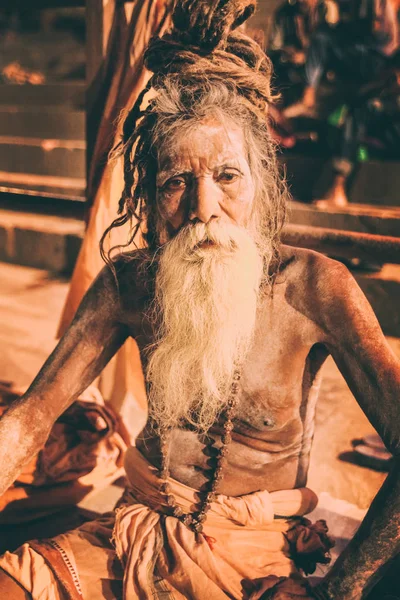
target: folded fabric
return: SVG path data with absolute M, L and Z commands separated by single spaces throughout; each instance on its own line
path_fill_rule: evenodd
M 295 584 L 299 569 L 295 563 L 299 553 L 314 553 L 320 545 L 318 535 L 327 533 L 323 525 L 307 529 L 308 521 L 302 517 L 315 508 L 317 496 L 307 488 L 269 492 L 264 490 L 238 497 L 218 495 L 210 507 L 202 534 L 196 534 L 175 517 L 169 516 L 167 500 L 156 468 L 134 447 L 126 452 L 125 467 L 129 484 L 115 511 L 65 534 L 46 540 L 38 540 L 25 544 L 13 553 L 7 552 L 0 560 L 0 566 L 25 588 L 35 600 L 105 600 L 113 600 L 117 597 L 126 600 L 174 599 L 219 600 L 225 599 L 257 600 L 266 578 L 274 587 L 283 585 L 281 578 L 292 577 L 286 586 Z M 198 501 L 198 491 L 169 477 L 169 490 L 183 511 L 193 511 Z
M 273 598 L 278 592 L 298 590 L 306 597 L 309 587 L 301 576 L 305 564 L 311 573 L 317 562 L 328 562 L 331 543 L 323 520 L 313 525 L 302 516 L 315 509 L 317 497 L 309 488 L 303 488 L 270 492 L 263 490 L 237 497 L 218 495 L 210 506 L 202 534 L 196 534 L 175 517 L 169 515 L 168 500 L 156 468 L 135 448 L 130 447 L 125 456 L 125 467 L 129 484 L 115 510 L 70 532 L 45 540 L 34 540 L 0 558 L 0 567 L 9 574 L 36 600 L 113 600 L 117 597 L 126 600 L 183 600 L 189 598 L 200 600 L 257 600 L 267 593 Z M 198 491 L 169 477 L 168 493 L 173 494 L 178 506 L 185 512 L 193 512 L 198 502 Z
M 123 473 L 123 461 L 125 452 L 129 443 L 129 436 L 120 418 L 111 407 L 106 405 L 97 388 L 91 387 L 61 415 L 54 425 L 43 449 L 26 465 L 16 481 L 0 498 L 0 524 L 5 523 L 9 524 L 31 520 L 58 510 L 60 506 L 70 505 L 79 502 L 90 492 L 103 487 Z M 20 393 L 13 391 L 11 387 L 3 384 L 0 389 L 0 416 Z
M 179 520 L 168 515 L 167 496 L 160 492 L 161 483 L 156 470 L 135 448 L 129 448 L 125 458 L 125 467 L 129 483 L 129 488 L 116 510 L 113 541 L 124 570 L 124 598 L 148 599 L 161 597 L 167 591 L 175 598 L 221 599 L 249 597 L 258 588 L 247 583 L 272 575 L 286 577 L 298 571 L 290 551 L 290 544 L 285 534 L 300 522 L 297 518 L 314 510 L 317 501 L 316 495 L 307 488 L 270 492 L 264 490 L 238 497 L 230 497 L 220 494 L 212 504 L 207 516 L 202 535 L 196 535 Z M 183 512 L 192 512 L 199 500 L 196 490 L 170 478 L 170 490 Z M 243 586 L 246 581 L 248 595 L 244 596 Z

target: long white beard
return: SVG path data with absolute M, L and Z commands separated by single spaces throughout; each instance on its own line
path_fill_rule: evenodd
M 260 285 L 263 272 L 263 262 L 255 244 L 246 230 L 233 225 L 213 222 L 207 225 L 200 223 L 184 227 L 163 249 L 156 278 L 156 290 L 154 308 L 154 315 L 157 325 L 155 348 L 150 357 L 146 373 L 149 386 L 149 413 L 158 427 L 173 427 L 186 422 L 194 425 L 199 431 L 206 432 L 215 422 L 226 403 L 235 367 L 242 364 L 248 352 L 253 336 Z M 211 246 L 199 245 L 205 240 L 212 242 Z

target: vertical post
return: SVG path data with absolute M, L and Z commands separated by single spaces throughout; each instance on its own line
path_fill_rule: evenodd
M 86 0 L 85 7 L 86 5 L 86 173 L 88 178 L 90 166 L 90 160 L 92 155 L 96 137 L 96 131 L 94 131 L 93 109 L 96 103 L 97 92 L 100 86 L 99 81 L 101 78 L 101 69 L 104 57 L 103 50 L 103 0 Z
M 89 173 L 90 163 L 95 143 L 98 124 L 101 117 L 101 110 L 102 104 L 99 97 L 102 87 L 104 75 L 104 67 L 109 37 L 114 15 L 115 7 L 117 0 L 86 0 L 86 109 L 86 141 L 87 145 L 86 156 L 86 172 Z
M 103 0 L 86 0 L 86 83 L 89 90 L 101 67 L 104 55 L 104 45 Z

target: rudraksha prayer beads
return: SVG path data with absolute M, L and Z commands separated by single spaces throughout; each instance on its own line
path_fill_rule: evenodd
M 160 491 L 165 495 L 167 504 L 170 510 L 170 514 L 180 520 L 187 527 L 198 534 L 202 533 L 204 522 L 211 507 L 211 503 L 216 499 L 218 486 L 223 477 L 223 461 L 227 454 L 229 445 L 232 439 L 233 421 L 233 417 L 237 404 L 239 389 L 239 382 L 241 378 L 241 373 L 239 368 L 235 368 L 226 407 L 222 414 L 223 420 L 223 432 L 221 438 L 222 445 L 218 450 L 215 459 L 215 467 L 209 480 L 206 484 L 203 493 L 203 498 L 199 504 L 198 509 L 191 513 L 185 513 L 181 507 L 177 504 L 175 496 L 171 492 L 171 487 L 168 481 L 170 474 L 170 442 L 171 430 L 167 429 L 161 430 L 159 434 L 160 439 L 161 461 L 161 467 L 159 473 L 159 477 L 163 481 L 160 487 Z

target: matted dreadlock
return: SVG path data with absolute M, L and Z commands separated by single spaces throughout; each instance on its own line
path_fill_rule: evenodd
M 124 121 L 121 141 L 113 152 L 113 157 L 124 156 L 124 189 L 119 202 L 119 215 L 103 234 L 100 244 L 102 258 L 110 265 L 113 247 L 107 254 L 104 249 L 105 238 L 113 228 L 136 222 L 125 244 L 116 248 L 126 248 L 132 244 L 143 223 L 147 224 L 142 236 L 150 250 L 155 252 L 160 245 L 159 220 L 156 203 L 157 145 L 164 139 L 171 139 L 171 134 L 178 129 L 177 125 L 196 123 L 212 112 L 224 116 L 245 128 L 250 167 L 259 189 L 259 229 L 268 228 L 274 257 L 278 253 L 279 236 L 285 217 L 285 186 L 278 175 L 275 152 L 267 127 L 267 107 L 273 100 L 270 84 L 271 76 L 271 63 L 257 43 L 236 30 L 255 10 L 255 0 L 176 0 L 172 17 L 173 29 L 161 37 L 152 39 L 145 54 L 145 66 L 154 73 Z M 143 108 L 144 99 L 149 90 L 154 90 L 153 99 Z

